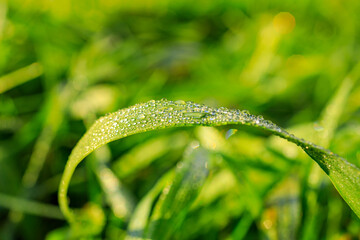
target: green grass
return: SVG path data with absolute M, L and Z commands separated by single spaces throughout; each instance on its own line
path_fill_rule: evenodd
M 359 71 L 360 1 L 312 1 L 245 1 L 231 0 L 223 1 L 153 0 L 149 1 L 81 0 L 48 1 L 44 0 L 0 0 L 0 238 L 5 240 L 16 239 L 64 239 L 68 238 L 103 239 L 138 239 L 142 236 L 157 239 L 358 239 L 360 230 L 358 169 L 360 164 L 360 97 Z M 203 107 L 191 105 L 190 100 L 217 112 L 218 121 Z M 116 116 L 129 121 L 130 127 L 108 119 Z M 246 109 L 253 114 L 228 109 Z M 283 128 L 261 119 L 260 115 Z M 61 209 L 57 199 L 61 192 Z
M 75 169 L 83 159 L 93 151 L 107 143 L 133 134 L 170 127 L 195 126 L 199 125 L 206 126 L 214 126 L 243 124 L 262 128 L 289 141 L 294 143 L 303 149 L 324 171 L 328 175 L 339 192 L 356 214 L 360 216 L 360 170 L 354 165 L 330 151 L 305 140 L 296 137 L 269 121 L 264 120 L 262 116 L 255 116 L 245 111 L 222 108 L 214 109 L 207 106 L 180 100 L 174 102 L 163 99 L 159 101 L 152 100 L 146 103 L 136 105 L 105 116 L 96 121 L 93 126 L 89 129 L 73 150 L 66 165 L 59 189 L 59 199 L 60 207 L 65 216 L 74 229 L 81 228 L 83 224 L 69 209 L 67 201 L 67 193 L 69 184 Z M 186 216 L 187 210 L 196 196 L 192 189 L 197 189 L 203 184 L 207 170 L 205 166 L 208 153 L 199 151 L 193 158 L 188 167 L 182 167 L 181 174 L 175 177 L 168 194 L 164 198 L 164 203 L 160 202 L 160 211 L 155 205 L 154 220 L 149 220 L 149 239 L 168 239 L 172 238 L 173 225 L 178 226 L 180 221 Z M 160 221 L 154 227 L 153 221 Z M 178 185 L 184 185 L 181 189 Z

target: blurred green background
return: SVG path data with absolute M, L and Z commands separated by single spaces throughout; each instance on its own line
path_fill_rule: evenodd
M 246 109 L 255 114 L 260 114 L 301 137 L 331 149 L 360 167 L 360 96 L 359 71 L 355 71 L 360 58 L 360 1 L 353 0 L 275 1 L 226 0 L 212 1 L 166 0 L 76 0 L 51 1 L 47 0 L 0 0 L 0 239 L 62 239 L 67 236 L 68 226 L 57 207 L 57 188 L 67 159 L 73 147 L 93 121 L 106 113 L 152 99 L 189 100 L 213 106 Z M 230 127 L 215 128 L 171 129 L 137 135 L 112 143 L 80 165 L 75 174 L 70 189 L 71 206 L 87 208 L 91 216 L 98 221 L 95 239 L 120 239 L 125 236 L 132 210 L 154 186 L 161 176 L 175 168 L 188 144 L 196 139 L 211 153 L 211 166 L 208 178 L 181 225 L 176 227 L 173 239 L 360 239 L 360 221 L 342 199 L 328 179 L 314 162 L 294 146 L 260 131 L 245 127 L 234 130 Z M 113 182 L 109 187 L 98 169 L 107 170 Z M 90 202 L 101 207 L 92 209 Z M 335 106 L 330 114 L 325 109 Z M 122 210 L 115 206 L 126 206 Z

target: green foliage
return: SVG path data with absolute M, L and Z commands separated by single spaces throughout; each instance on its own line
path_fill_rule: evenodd
M 163 99 L 158 101 L 152 100 L 146 103 L 136 105 L 108 115 L 97 120 L 91 128 L 86 133 L 73 150 L 66 165 L 59 189 L 59 201 L 61 209 L 68 220 L 74 226 L 78 225 L 76 218 L 69 209 L 67 203 L 67 192 L 70 181 L 75 169 L 82 160 L 93 151 L 107 143 L 133 134 L 170 127 L 194 126 L 198 125 L 207 126 L 217 126 L 231 124 L 244 124 L 264 129 L 298 145 L 312 158 L 316 161 L 329 177 L 345 200 L 358 216 L 360 216 L 360 204 L 359 200 L 360 192 L 360 170 L 356 167 L 337 155 L 321 147 L 302 139 L 296 137 L 269 121 L 264 120 L 262 116 L 255 116 L 245 111 L 222 108 L 213 108 L 191 102 L 177 101 L 170 101 Z M 174 220 L 168 220 L 175 216 L 178 217 L 187 213 L 179 210 L 185 208 L 182 204 L 190 201 L 182 198 L 193 198 L 193 193 L 181 191 L 191 191 L 186 185 L 197 186 L 197 181 L 203 181 L 202 177 L 198 180 L 198 166 L 205 166 L 204 162 L 200 164 L 194 160 L 187 164 L 175 178 L 174 182 L 159 208 L 155 208 L 155 216 L 156 228 L 150 222 L 150 229 L 155 235 L 150 234 L 150 238 L 168 239 L 169 226 L 177 226 L 178 222 Z M 205 158 L 199 153 L 195 159 Z M 179 206 L 172 206 L 182 200 Z M 184 184 L 184 190 L 179 187 Z M 173 212 L 173 207 L 179 212 Z M 192 171 L 196 172 L 194 177 Z
M 355 0 L 326 2 L 320 1 L 258 0 L 196 1 L 182 0 L 65 0 L 59 1 L 37 0 L 0 0 L 0 240 L 23 239 L 138 239 L 152 235 L 156 238 L 161 227 L 170 239 L 359 239 L 360 223 L 357 214 L 357 172 L 353 166 L 360 167 L 360 97 L 359 70 L 360 2 Z M 217 112 L 227 124 L 211 122 L 209 112 L 187 111 L 181 124 L 157 123 L 153 132 L 150 124 L 138 129 L 144 133 L 127 132 L 128 137 L 115 141 L 119 136 L 112 131 L 110 142 L 94 150 L 89 143 L 89 154 L 72 175 L 64 205 L 69 204 L 76 223 L 71 227 L 59 208 L 58 189 L 69 155 L 79 140 L 101 116 L 139 103 L 162 98 L 199 102 L 216 110 L 221 106 L 248 110 L 256 115 L 260 114 L 297 136 L 296 140 L 285 132 L 261 130 L 256 123 L 229 122 L 229 115 Z M 207 156 L 208 168 L 208 176 L 196 187 L 178 179 L 187 174 L 177 169 L 179 161 L 192 162 L 186 153 L 188 144 L 199 142 L 200 156 Z M 165 202 L 165 192 L 176 179 L 178 189 L 188 189 L 192 197 L 184 202 L 174 192 L 174 206 Z M 155 220 L 167 211 L 175 223 L 170 226 Z M 275 134 L 291 139 L 301 147 L 280 138 Z M 195 169 L 189 168 L 189 174 L 195 174 Z M 179 213 L 176 206 L 185 206 Z M 344 157 L 348 163 L 331 152 Z
M 158 202 L 155 206 L 149 223 L 147 237 L 151 239 L 170 239 L 175 231 L 179 229 L 187 214 L 193 202 L 198 195 L 205 181 L 208 174 L 208 163 L 209 153 L 204 149 L 198 147 L 200 146 L 194 146 L 195 149 L 190 148 L 186 154 L 185 159 L 178 163 L 174 179 L 169 185 L 165 187 L 161 196 Z

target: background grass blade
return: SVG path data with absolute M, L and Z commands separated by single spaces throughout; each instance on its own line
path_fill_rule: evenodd
M 269 121 L 264 120 L 262 116 L 254 116 L 245 111 L 223 108 L 213 108 L 191 102 L 177 101 L 174 102 L 163 99 L 156 101 L 152 100 L 146 103 L 136 105 L 105 116 L 96 121 L 74 148 L 66 165 L 62 179 L 59 188 L 59 199 L 60 207 L 67 219 L 72 223 L 76 223 L 76 218 L 70 210 L 67 201 L 67 192 L 69 183 L 77 165 L 90 153 L 101 146 L 109 142 L 134 134 L 148 131 L 172 127 L 191 126 L 201 125 L 206 126 L 217 126 L 233 124 L 244 124 L 264 129 L 300 146 L 311 157 L 318 163 L 333 182 L 335 186 L 343 197 L 358 216 L 360 216 L 360 203 L 358 199 L 360 195 L 360 171 L 356 166 L 349 164 L 346 160 L 323 148 L 291 134 Z
M 341 84 L 326 106 L 323 110 L 319 119 L 318 124 L 316 122 L 315 127 L 309 126 L 314 133 L 316 143 L 328 148 L 332 140 L 340 121 L 340 118 L 346 105 L 349 94 L 350 95 L 352 88 L 360 73 L 360 64 L 357 64 L 350 73 L 346 76 Z M 318 201 L 318 197 L 324 184 L 329 184 L 326 176 L 314 162 L 311 166 L 307 184 L 308 188 L 306 195 L 307 206 L 306 210 L 306 219 L 304 223 L 304 230 L 302 231 L 303 239 L 317 239 L 321 228 L 322 227 L 318 225 L 322 222 L 318 219 L 323 214 L 319 213 L 321 203 Z
M 26 82 L 34 79 L 40 76 L 43 72 L 43 67 L 38 63 L 34 63 L 30 65 L 17 70 L 4 76 L 0 76 L 0 94 L 17 86 Z
M 3 207 L 8 208 L 14 211 L 26 212 L 27 213 L 42 216 L 47 218 L 64 219 L 64 217 L 57 206 L 48 204 L 40 203 L 35 201 L 29 200 L 7 195 L 0 193 L 0 206 Z
M 177 166 L 175 177 L 173 181 L 166 187 L 165 187 L 161 196 L 155 207 L 151 220 L 149 224 L 149 229 L 147 233 L 147 238 L 152 239 L 171 239 L 173 234 L 180 226 L 183 221 L 196 197 L 197 197 L 208 175 L 208 163 L 210 155 L 208 151 L 202 148 L 198 144 L 194 147 L 189 147 L 187 152 L 185 153 L 184 160 L 180 162 Z
M 148 219 L 150 215 L 152 205 L 156 197 L 160 194 L 162 190 L 166 185 L 173 177 L 174 171 L 169 171 L 168 173 L 161 177 L 159 181 L 155 185 L 146 195 L 137 206 L 130 220 L 125 240 L 137 240 L 144 239 L 144 234 L 148 223 Z

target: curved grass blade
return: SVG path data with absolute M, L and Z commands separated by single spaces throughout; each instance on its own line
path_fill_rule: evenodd
M 298 138 L 271 122 L 263 119 L 263 116 L 254 116 L 245 111 L 223 108 L 213 108 L 203 105 L 191 102 L 177 101 L 170 101 L 163 99 L 157 101 L 153 100 L 111 113 L 97 120 L 93 125 L 80 140 L 73 150 L 66 165 L 59 188 L 59 195 L 58 195 L 60 207 L 66 217 L 70 223 L 76 223 L 76 217 L 69 208 L 67 200 L 67 192 L 69 183 L 77 165 L 88 155 L 96 149 L 110 142 L 134 134 L 154 130 L 173 127 L 194 126 L 198 125 L 207 126 L 217 126 L 233 124 L 242 124 L 264 129 L 289 141 L 294 143 L 300 147 L 312 158 L 316 161 L 330 178 L 342 196 L 356 214 L 360 217 L 360 170 L 339 156 L 323 148 L 305 140 Z

